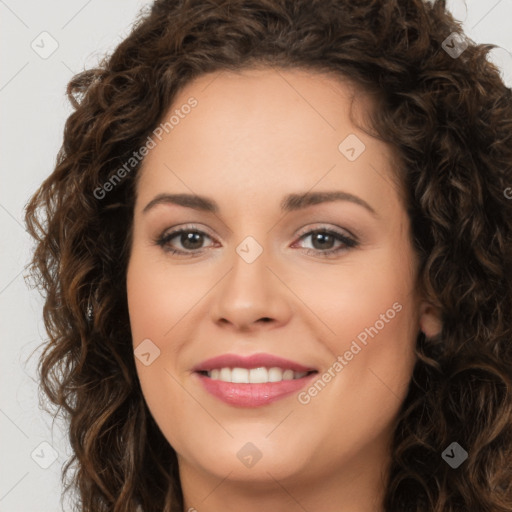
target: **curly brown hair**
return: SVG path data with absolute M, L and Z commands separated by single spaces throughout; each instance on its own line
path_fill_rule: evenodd
M 41 389 L 69 422 L 69 439 L 74 454 L 63 469 L 63 481 L 72 465 L 77 470 L 65 489 L 78 493 L 77 511 L 165 511 L 183 509 L 176 454 L 155 423 L 147 407 L 136 375 L 127 304 L 126 282 L 138 164 L 102 199 L 96 193 L 149 137 L 171 105 L 177 92 L 199 75 L 218 70 L 240 70 L 259 65 L 327 72 L 348 80 L 378 99 L 378 109 L 371 113 L 372 134 L 395 147 L 400 160 L 397 177 L 407 192 L 406 205 L 412 224 L 414 246 L 420 261 L 418 285 L 442 314 L 442 333 L 433 340 L 420 333 L 416 341 L 417 362 L 395 431 L 384 509 L 389 512 L 510 512 L 512 508 L 512 202 L 504 192 L 512 185 L 512 91 L 503 84 L 498 69 L 486 59 L 493 45 L 478 45 L 466 39 L 468 46 L 457 59 L 443 49 L 443 41 L 462 28 L 446 9 L 445 1 L 392 0 L 157 0 L 136 22 L 130 35 L 95 68 L 76 74 L 68 85 L 67 94 L 75 109 L 66 122 L 63 141 L 54 170 L 26 205 L 26 225 L 37 242 L 29 270 L 46 296 L 43 315 L 49 339 L 39 360 Z M 456 471 L 443 461 L 441 453 L 453 440 L 460 440 L 469 457 Z M 91 303 L 95 314 L 89 322 L 85 311 Z

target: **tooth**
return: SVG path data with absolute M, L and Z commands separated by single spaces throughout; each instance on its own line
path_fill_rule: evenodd
M 276 367 L 273 367 L 268 370 L 268 381 L 271 382 L 278 382 L 282 380 L 283 380 L 283 372 L 280 368 Z
M 235 368 L 221 368 L 213 369 L 207 372 L 208 376 L 212 379 L 226 382 L 241 383 L 258 383 L 279 382 L 285 380 L 290 380 L 303 378 L 309 372 L 295 372 L 290 369 L 284 370 L 278 367 L 273 367 L 269 369 L 264 367 L 253 368 L 255 369 Z
M 249 370 L 245 368 L 234 368 L 231 370 L 231 374 L 232 382 L 235 383 L 249 383 Z
M 257 368 L 249 370 L 249 383 L 264 383 L 268 382 L 268 370 L 263 367 L 259 367 L 261 368 Z
M 231 377 L 232 379 L 232 372 L 230 368 L 222 368 L 221 370 L 220 368 L 219 379 L 220 380 L 227 382 L 232 382 Z
M 294 374 L 293 370 L 289 369 L 288 369 L 283 372 L 283 380 L 291 380 L 294 378 Z

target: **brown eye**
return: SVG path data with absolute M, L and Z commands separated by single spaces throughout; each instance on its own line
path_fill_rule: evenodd
M 192 250 L 200 249 L 204 241 L 204 235 L 198 232 L 183 232 L 178 236 L 180 236 L 179 240 L 182 245 L 185 249 Z
M 321 231 L 316 231 L 310 235 L 312 238 L 312 244 L 315 249 L 323 250 L 327 249 L 331 249 L 336 241 L 335 237 L 328 233 Z
M 324 229 L 317 229 L 304 233 L 298 241 L 311 240 L 309 247 L 304 247 L 306 254 L 311 255 L 316 255 L 325 256 L 334 255 L 338 253 L 343 252 L 358 245 L 357 241 L 341 233 L 332 230 Z
M 166 251 L 183 254 L 201 251 L 206 240 L 212 238 L 204 232 L 194 229 L 189 229 L 183 228 L 162 235 L 156 242 L 160 246 Z

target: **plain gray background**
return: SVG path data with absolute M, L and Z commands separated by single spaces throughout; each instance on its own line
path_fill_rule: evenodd
M 61 145 L 65 120 L 72 110 L 65 97 L 66 84 L 76 72 L 95 65 L 103 54 L 112 51 L 126 35 L 140 10 L 150 5 L 149 0 L 70 0 L 66 1 L 0 0 L 0 49 L 2 60 L 0 75 L 1 141 L 0 236 L 0 310 L 1 314 L 0 403 L 0 512 L 55 512 L 60 510 L 61 484 L 61 467 L 70 454 L 64 427 L 57 420 L 52 429 L 52 419 L 39 410 L 35 369 L 38 351 L 28 360 L 30 355 L 46 337 L 42 321 L 42 300 L 37 291 L 28 289 L 23 277 L 33 244 L 23 225 L 23 209 L 29 197 L 53 169 L 57 153 Z M 491 59 L 499 65 L 507 85 L 512 88 L 512 0 L 451 0 L 448 4 L 458 19 L 464 21 L 464 28 L 469 37 L 479 43 L 492 43 L 502 47 L 492 52 Z M 64 500 L 64 511 L 72 508 Z M 50 56 L 45 55 L 58 45 Z

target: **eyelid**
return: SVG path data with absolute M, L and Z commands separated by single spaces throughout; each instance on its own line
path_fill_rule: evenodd
M 350 238 L 354 240 L 354 242 L 359 242 L 358 238 L 352 233 L 348 230 L 344 228 L 334 227 L 324 223 L 317 223 L 312 225 L 310 224 L 299 230 L 298 237 L 300 238 L 304 235 L 316 231 L 323 231 L 332 232 L 345 237 Z
M 209 229 L 199 224 L 192 224 L 186 223 L 188 224 L 179 225 L 169 228 L 162 232 L 161 237 L 166 237 L 169 235 L 176 235 L 183 231 L 193 231 L 198 232 L 207 236 L 212 239 L 216 239 L 216 237 L 211 233 Z

